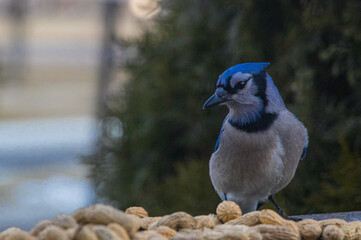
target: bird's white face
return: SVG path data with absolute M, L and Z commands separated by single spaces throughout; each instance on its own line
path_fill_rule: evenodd
M 265 91 L 266 91 L 266 87 L 267 75 L 265 71 L 234 71 L 238 68 L 244 68 L 242 64 L 230 68 L 220 75 L 217 82 L 215 94 L 204 103 L 204 108 L 208 108 L 220 104 L 227 105 L 232 112 L 241 112 L 244 114 L 248 114 L 251 112 L 255 113 L 264 109 L 267 103 Z M 248 69 L 246 64 L 244 69 Z
M 239 72 L 232 76 L 229 82 L 229 87 L 232 89 L 230 95 L 230 101 L 225 102 L 231 109 L 235 104 L 239 108 L 249 108 L 253 106 L 256 107 L 262 104 L 262 100 L 257 96 L 256 96 L 258 89 L 254 81 L 252 74 Z
M 257 117 L 264 108 L 264 102 L 262 98 L 260 93 L 265 91 L 264 87 L 260 86 L 260 82 L 266 81 L 265 78 L 265 73 L 261 76 L 256 76 L 250 73 L 237 72 L 230 76 L 223 81 L 219 81 L 215 94 L 205 103 L 204 107 L 207 108 L 216 105 L 220 104 L 225 105 L 230 109 L 230 113 L 232 117 L 242 119 L 249 121 Z
M 253 75 L 249 73 L 245 73 L 239 72 L 232 75 L 232 76 L 230 80 L 229 84 L 231 88 L 236 88 L 236 85 L 239 84 L 241 85 L 243 89 L 247 88 L 247 84 L 249 80 L 252 80 Z

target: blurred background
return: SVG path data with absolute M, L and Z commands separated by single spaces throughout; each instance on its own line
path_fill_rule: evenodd
M 88 177 L 90 169 L 82 163 L 81 157 L 94 152 L 98 131 L 98 114 L 105 91 L 103 86 L 107 85 L 113 75 L 117 76 L 119 70 L 111 71 L 110 66 L 115 58 L 114 41 L 115 37 L 114 33 L 129 37 L 139 34 L 137 22 L 142 13 L 137 6 L 126 1 L 68 0 L 10 0 L 0 2 L 0 231 L 11 225 L 29 229 L 40 219 L 48 219 L 60 212 L 69 212 L 95 202 L 95 192 Z M 128 6 L 134 6 L 132 11 Z
M 132 205 L 144 206 L 152 216 L 181 210 L 196 214 L 213 212 L 219 200 L 211 184 L 208 174 L 208 161 L 211 154 L 227 109 L 223 107 L 202 111 L 202 104 L 214 91 L 217 76 L 230 66 L 244 62 L 272 62 L 268 70 L 290 110 L 307 126 L 310 137 L 310 145 L 306 159 L 301 162 L 294 181 L 275 197 L 289 214 L 298 214 L 361 210 L 361 106 L 361 2 L 357 0 L 291 0 L 224 1 L 220 0 L 0 0 L 0 231 L 13 225 L 28 230 L 40 219 L 50 219 L 60 212 L 69 213 L 78 208 L 97 202 L 103 202 L 124 209 Z

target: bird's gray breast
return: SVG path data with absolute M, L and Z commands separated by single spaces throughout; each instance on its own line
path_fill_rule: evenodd
M 283 164 L 282 157 L 284 154 L 282 143 L 274 130 L 270 129 L 260 132 L 248 133 L 238 130 L 226 122 L 219 143 L 217 151 L 212 154 L 210 161 L 210 174 L 212 182 L 216 190 L 220 195 L 224 193 L 233 193 L 239 195 L 249 196 L 260 195 L 267 195 L 275 184 L 276 186 L 282 179 Z

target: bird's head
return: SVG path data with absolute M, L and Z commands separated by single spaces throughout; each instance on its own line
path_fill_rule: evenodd
M 265 90 L 266 84 L 266 74 L 265 69 L 270 63 L 245 63 L 243 64 L 236 65 L 228 69 L 220 75 L 217 82 L 215 94 L 209 98 L 206 102 L 203 107 L 206 108 L 221 104 L 225 104 L 231 108 L 232 106 L 243 105 L 243 106 L 250 105 L 257 106 L 261 104 L 264 97 Z
M 281 108 L 284 108 L 284 104 L 270 76 L 266 73 L 265 69 L 270 63 L 245 63 L 232 66 L 220 75 L 217 82 L 215 94 L 210 97 L 204 104 L 203 108 L 208 108 L 213 106 L 222 104 L 227 105 L 231 112 L 237 115 L 242 115 L 247 114 L 248 116 L 253 113 L 257 115 L 260 112 L 269 110 L 273 112 L 277 111 Z

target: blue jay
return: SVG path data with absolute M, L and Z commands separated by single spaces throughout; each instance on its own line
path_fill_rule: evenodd
M 217 82 L 215 94 L 206 101 L 203 108 L 208 108 L 220 104 L 225 105 L 229 108 L 229 112 L 224 121 L 213 153 L 209 162 L 211 182 L 222 200 L 228 200 L 236 202 L 241 208 L 244 213 L 257 210 L 262 204 L 269 200 L 274 204 L 278 211 L 284 218 L 295 219 L 286 215 L 272 197 L 282 189 L 287 186 L 294 176 L 300 159 L 305 158 L 308 142 L 307 130 L 304 126 L 285 106 L 284 102 L 272 80 L 265 70 L 269 63 L 245 63 L 231 67 L 220 75 Z

